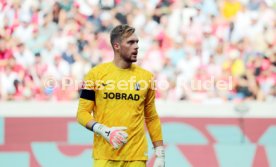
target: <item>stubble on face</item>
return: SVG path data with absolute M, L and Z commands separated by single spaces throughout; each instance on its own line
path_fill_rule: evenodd
M 138 44 L 139 41 L 137 36 L 134 34 L 132 34 L 132 35 L 123 39 L 122 40 L 120 46 L 120 55 L 122 59 L 127 62 L 132 63 L 137 61 L 138 49 L 139 49 Z

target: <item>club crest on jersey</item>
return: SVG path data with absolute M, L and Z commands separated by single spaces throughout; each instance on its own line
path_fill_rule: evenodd
M 140 84 L 139 83 L 135 83 L 135 90 L 138 91 L 140 90 Z

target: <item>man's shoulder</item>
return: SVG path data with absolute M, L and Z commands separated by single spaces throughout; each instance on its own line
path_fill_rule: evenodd
M 106 62 L 108 63 L 105 63 L 99 64 L 91 68 L 90 69 L 87 74 L 87 76 L 90 76 L 97 77 L 104 73 L 105 71 L 109 69 L 110 63 Z
M 142 74 L 148 76 L 152 77 L 153 75 L 153 73 L 147 70 L 146 69 L 139 66 L 135 64 L 134 65 L 135 69 L 140 73 L 144 73 Z
M 105 62 L 107 63 L 102 63 L 95 66 L 90 69 L 90 71 L 97 72 L 103 71 L 103 70 L 108 68 L 110 66 L 110 62 Z
M 105 69 L 112 64 L 110 63 L 112 62 L 107 62 L 99 64 L 92 68 L 93 69 L 98 70 Z

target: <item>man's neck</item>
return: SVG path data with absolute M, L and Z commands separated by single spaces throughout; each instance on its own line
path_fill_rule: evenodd
M 132 63 L 127 62 L 122 59 L 119 58 L 119 56 L 115 56 L 113 62 L 117 67 L 122 69 L 126 69 L 130 68 Z

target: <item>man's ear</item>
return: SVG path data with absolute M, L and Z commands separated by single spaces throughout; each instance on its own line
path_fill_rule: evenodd
M 115 50 L 120 49 L 120 46 L 118 42 L 115 42 L 113 46 L 114 46 L 114 49 L 117 49 Z

